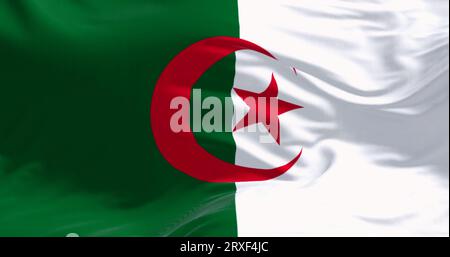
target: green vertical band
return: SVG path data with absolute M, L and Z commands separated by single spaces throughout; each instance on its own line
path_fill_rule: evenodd
M 235 184 L 215 184 L 198 181 L 172 168 L 158 152 L 150 129 L 149 110 L 153 88 L 160 73 L 173 57 L 190 44 L 211 36 L 238 36 L 237 0 L 204 0 L 182 1 L 144 0 L 122 1 L 118 0 L 72 1 L 30 0 L 30 1 L 0 1 L 0 236 L 64 236 L 69 233 L 76 233 L 82 236 L 236 236 L 237 232 L 234 198 Z M 229 95 L 234 75 L 234 57 L 230 56 L 218 63 L 195 86 L 222 97 Z M 195 137 L 207 150 L 225 160 L 234 162 L 235 147 L 230 133 L 199 134 Z

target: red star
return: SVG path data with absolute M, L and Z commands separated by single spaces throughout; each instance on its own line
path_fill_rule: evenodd
M 286 112 L 304 107 L 297 105 L 278 99 L 278 87 L 274 75 L 272 75 L 270 83 L 266 90 L 260 93 L 257 93 L 240 89 L 234 88 L 239 97 L 243 99 L 250 108 L 246 115 L 234 127 L 233 131 L 235 131 L 253 124 L 262 123 L 278 144 L 280 144 L 280 125 L 278 116 Z M 249 104 L 249 99 L 253 100 L 253 104 Z M 271 99 L 277 99 L 276 101 L 270 100 Z

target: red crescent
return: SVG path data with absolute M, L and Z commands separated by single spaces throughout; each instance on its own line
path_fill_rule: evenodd
M 190 99 L 192 87 L 205 71 L 222 58 L 238 50 L 252 50 L 275 59 L 268 51 L 253 43 L 241 39 L 229 37 L 214 37 L 202 40 L 190 46 L 177 55 L 165 68 L 158 80 L 152 97 L 151 110 L 151 126 L 157 147 L 166 160 L 175 168 L 199 180 L 210 182 L 235 182 L 268 180 L 281 175 L 291 168 L 301 156 L 302 151 L 293 159 L 285 165 L 270 169 L 262 169 L 240 166 L 226 162 L 212 155 L 198 144 L 192 132 L 173 132 L 170 127 L 170 120 L 173 113 L 177 111 L 169 108 L 171 100 L 179 95 Z

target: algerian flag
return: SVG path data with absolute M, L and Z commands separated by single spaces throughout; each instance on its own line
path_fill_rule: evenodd
M 58 1 L 1 1 L 0 17 L 0 236 L 373 236 L 449 235 L 449 95 L 448 2 L 419 0 L 403 1 L 234 0 L 156 1 Z M 177 111 L 166 102 L 183 91 L 189 96 L 188 131 L 169 131 L 168 115 Z M 277 100 L 275 108 L 258 108 L 245 101 L 248 96 Z M 206 131 L 204 125 L 211 125 L 205 117 L 222 122 L 224 131 Z M 218 112 L 213 99 L 233 104 L 231 115 L 224 114 L 229 108 L 221 105 Z M 251 119 L 251 113 L 270 119 L 270 123 Z M 196 92 L 201 92 L 200 102 L 195 102 Z

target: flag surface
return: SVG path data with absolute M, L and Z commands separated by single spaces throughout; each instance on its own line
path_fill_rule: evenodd
M 448 0 L 379 1 L 266 0 L 170 1 L 58 1 L 0 1 L 0 236 L 64 236 L 73 233 L 83 236 L 417 236 L 449 236 L 449 63 Z M 234 119 L 224 118 L 225 127 L 234 127 L 252 109 L 242 100 L 242 94 L 271 94 L 276 85 L 276 96 L 286 104 L 286 112 L 276 115 L 280 130 L 276 134 L 263 123 L 245 124 L 247 128 L 226 132 L 194 132 L 195 139 L 206 151 L 226 162 L 246 167 L 269 169 L 286 164 L 302 150 L 301 158 L 283 175 L 266 181 L 229 183 L 211 183 L 198 180 L 179 171 L 165 159 L 155 143 L 150 118 L 152 95 L 160 75 L 173 58 L 184 49 L 199 41 L 215 36 L 225 36 L 245 39 L 267 49 L 275 58 L 245 49 L 227 56 L 209 68 L 193 86 L 201 91 L 203 100 L 212 95 L 222 100 L 231 96 L 235 112 Z M 215 167 L 204 167 L 213 174 Z

